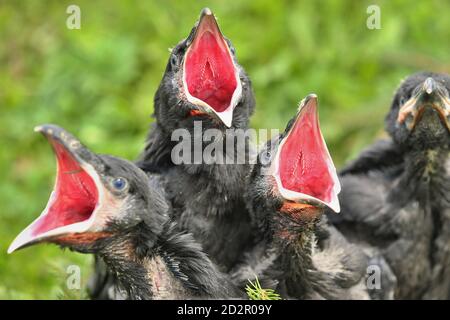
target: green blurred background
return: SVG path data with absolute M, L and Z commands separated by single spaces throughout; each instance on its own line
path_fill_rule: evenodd
M 322 129 L 338 167 L 383 133 L 383 118 L 388 109 L 392 94 L 401 79 L 410 73 L 427 69 L 449 73 L 450 64 L 448 60 L 450 32 L 450 1 L 267 1 L 166 1 L 30 1 L 0 1 L 0 299 L 85 298 L 84 290 L 65 290 L 66 270 L 69 265 L 81 265 L 84 286 L 90 272 L 92 257 L 60 250 L 56 246 L 42 245 L 29 248 L 8 256 L 5 251 L 13 238 L 41 212 L 48 198 L 55 174 L 55 164 L 51 149 L 41 136 L 33 133 L 33 126 L 44 123 L 56 123 L 71 131 L 95 151 L 134 159 L 142 148 L 152 112 L 153 96 L 163 73 L 168 55 L 168 49 L 188 34 L 202 7 L 209 6 L 217 16 L 222 30 L 233 42 L 240 62 L 252 78 L 257 101 L 257 110 L 251 122 L 255 128 L 282 128 L 295 111 L 297 102 L 308 93 L 315 92 L 319 96 Z M 66 29 L 66 7 L 75 3 L 81 7 L 81 30 Z M 366 26 L 367 8 L 372 3 L 381 7 L 381 30 L 369 30 Z

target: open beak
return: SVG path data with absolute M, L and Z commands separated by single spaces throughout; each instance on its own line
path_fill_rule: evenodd
M 327 206 L 336 212 L 340 211 L 338 195 L 341 189 L 336 170 L 328 150 L 320 129 L 317 107 L 318 103 L 316 95 L 310 94 L 301 103 L 297 114 L 291 126 L 287 128 L 285 135 L 282 139 L 272 164 L 273 168 L 272 173 L 276 181 L 279 192 L 285 199 L 299 203 L 305 203 L 320 206 Z
M 399 124 L 405 123 L 405 124 L 410 131 L 413 131 L 416 126 L 422 119 L 425 112 L 436 112 L 442 122 L 450 132 L 449 114 L 450 116 L 450 100 L 445 89 L 440 83 L 436 82 L 433 78 L 429 77 L 424 82 L 421 87 L 413 97 L 412 97 L 401 106 L 397 120 Z
M 239 75 L 239 71 L 235 66 L 232 53 L 220 30 L 216 20 L 210 9 L 206 8 L 202 10 L 200 18 L 192 39 L 189 39 L 189 44 L 184 57 L 183 68 L 183 87 L 188 101 L 200 107 L 206 112 L 212 112 L 228 127 L 232 125 L 233 111 L 241 97 L 242 91 L 241 83 Z
M 81 144 L 79 140 L 63 129 L 54 125 L 43 125 L 35 128 L 35 132 L 41 132 L 51 144 L 57 160 L 57 175 L 54 189 L 45 208 L 39 217 L 17 236 L 8 249 L 8 253 L 41 241 L 51 241 L 66 235 L 86 232 L 92 228 L 96 219 L 96 212 L 103 198 L 103 186 L 97 173 L 99 162 L 98 157 Z

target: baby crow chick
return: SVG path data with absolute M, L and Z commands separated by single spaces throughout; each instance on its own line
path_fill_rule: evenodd
M 42 214 L 15 239 L 8 251 L 10 253 L 22 247 L 41 242 L 50 242 L 83 253 L 93 253 L 102 258 L 108 269 L 117 279 L 114 296 L 131 299 L 175 299 L 198 298 L 220 298 L 237 297 L 236 292 L 225 276 L 220 273 L 202 251 L 200 247 L 189 234 L 180 233 L 170 219 L 169 208 L 156 178 L 149 177 L 131 162 L 107 155 L 98 155 L 90 151 L 68 132 L 54 124 L 36 127 L 36 131 L 43 133 L 52 145 L 57 159 L 57 177 L 55 186 L 49 201 Z
M 375 255 L 381 256 L 388 264 L 381 267 L 381 297 L 385 296 L 384 291 L 394 287 L 394 299 L 448 299 L 450 290 L 450 161 L 449 153 L 450 141 L 450 76 L 443 74 L 425 72 L 412 75 L 402 82 L 393 99 L 391 109 L 386 118 L 386 127 L 391 139 L 377 142 L 341 171 L 342 192 L 340 196 L 342 211 L 341 217 L 331 217 L 338 228 L 350 239 Z
M 155 110 L 156 122 L 148 137 L 147 145 L 137 164 L 146 172 L 161 173 L 164 178 L 164 186 L 180 227 L 192 233 L 212 259 L 226 270 L 233 266 L 249 241 L 250 219 L 243 200 L 244 184 L 248 166 L 249 142 L 245 134 L 255 103 L 249 79 L 243 69 L 237 62 L 234 49 L 230 41 L 222 35 L 212 12 L 208 9 L 203 9 L 199 21 L 186 39 L 182 41 L 172 50 L 164 76 L 155 96 Z M 193 151 L 187 160 L 180 157 L 173 147 L 182 143 L 187 144 L 188 152 Z M 201 158 L 205 149 L 213 144 L 218 148 L 211 158 Z M 219 136 L 211 137 L 206 133 L 208 129 L 214 129 L 208 133 Z M 180 143 L 180 132 L 185 137 Z M 239 159 L 244 160 L 237 164 Z
M 356 246 L 350 245 L 338 231 L 328 224 L 322 213 L 325 206 L 337 212 L 340 210 L 337 195 L 341 189 L 334 166 L 319 128 L 317 109 L 317 97 L 311 94 L 302 101 L 298 113 L 288 124 L 285 132 L 268 143 L 265 149 L 259 154 L 258 161 L 249 177 L 247 200 L 252 219 L 258 231 L 258 244 L 247 254 L 246 261 L 232 272 L 234 280 L 242 286 L 248 280 L 257 276 L 264 285 L 273 288 L 284 298 L 307 299 L 343 299 L 348 298 L 363 299 L 369 297 L 363 285 L 366 262 L 366 257 Z
M 146 172 L 153 174 L 161 174 L 166 196 L 172 207 L 172 211 L 180 229 L 190 231 L 202 245 L 206 253 L 226 272 L 234 264 L 250 242 L 250 218 L 242 198 L 245 177 L 249 167 L 245 164 L 236 164 L 239 157 L 248 158 L 250 147 L 244 131 L 248 126 L 249 118 L 253 111 L 255 103 L 250 80 L 243 69 L 237 62 L 234 48 L 229 40 L 223 36 L 211 11 L 207 8 L 202 10 L 200 18 L 187 38 L 183 40 L 172 50 L 163 78 L 155 95 L 154 104 L 156 121 L 150 131 L 145 149 L 137 162 L 138 166 Z M 96 299 L 105 299 L 114 279 L 107 271 L 101 260 L 96 259 L 96 271 L 89 285 L 91 298 Z M 187 161 L 179 158 L 177 153 L 171 154 L 175 146 L 184 142 L 192 153 Z M 202 154 L 209 143 L 214 143 L 219 150 L 207 164 L 202 161 Z M 212 129 L 219 133 L 218 138 L 208 137 L 207 129 Z M 185 138 L 179 143 L 180 131 Z M 243 130 L 234 131 L 226 128 Z M 210 140 L 203 142 L 203 137 Z

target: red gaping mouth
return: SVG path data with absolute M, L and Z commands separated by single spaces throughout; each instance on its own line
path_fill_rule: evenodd
M 88 220 L 91 216 L 95 208 L 98 201 L 98 195 L 97 188 L 94 181 L 86 171 L 82 169 L 78 162 L 74 158 L 67 150 L 66 148 L 56 141 L 52 140 L 51 142 L 53 146 L 57 160 L 57 175 L 55 187 L 53 195 L 48 207 L 47 213 L 38 220 L 32 232 L 34 236 L 61 227 Z
M 19 248 L 37 241 L 42 238 L 46 238 L 66 233 L 75 233 L 87 231 L 91 223 L 90 221 L 99 201 L 98 189 L 94 180 L 91 176 L 82 166 L 73 154 L 64 144 L 50 136 L 46 135 L 52 145 L 57 161 L 57 175 L 54 189 L 51 195 L 47 205 L 42 214 L 18 236 L 11 245 L 8 252 L 11 252 Z M 43 130 L 38 127 L 38 131 Z
M 209 9 L 204 9 L 192 42 L 187 50 L 184 60 L 184 65 L 183 80 L 186 94 L 189 101 L 195 104 L 208 108 L 218 115 L 221 120 L 229 127 L 232 120 L 232 112 L 241 93 L 241 86 L 238 73 L 234 65 L 233 58 L 227 43 L 221 33 L 213 14 Z
M 326 205 L 335 211 L 339 213 L 339 202 L 337 196 L 340 190 L 340 185 L 337 176 L 335 168 L 320 130 L 317 109 L 317 99 L 315 95 L 309 95 L 302 103 L 294 123 L 285 137 L 279 146 L 275 161 L 276 170 L 274 175 L 277 181 L 280 193 L 285 198 L 289 200 L 296 201 L 302 200 L 316 202 Z

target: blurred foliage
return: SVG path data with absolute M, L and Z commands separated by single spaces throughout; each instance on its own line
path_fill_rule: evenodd
M 410 73 L 425 69 L 446 72 L 450 69 L 449 55 L 450 20 L 443 15 L 450 12 L 450 3 L 446 1 L 338 1 L 330 0 L 308 1 L 232 1 L 226 0 L 202 1 L 32 1 L 4 1 L 0 2 L 0 189 L 0 298 L 81 298 L 83 293 L 64 294 L 65 273 L 67 265 L 81 265 L 84 284 L 90 273 L 91 257 L 59 250 L 56 246 L 37 246 L 6 256 L 6 249 L 16 234 L 34 219 L 44 207 L 53 184 L 55 166 L 53 156 L 47 143 L 32 131 L 34 126 L 43 123 L 57 123 L 75 134 L 94 151 L 134 159 L 142 149 L 152 110 L 152 99 L 165 67 L 169 48 L 188 34 L 203 6 L 210 6 L 218 17 L 222 31 L 234 42 L 239 60 L 251 77 L 257 99 L 257 109 L 251 124 L 257 128 L 282 128 L 295 111 L 298 103 L 308 93 L 315 92 L 319 96 L 322 127 L 331 152 L 338 166 L 353 156 L 383 132 L 383 118 L 388 109 L 392 94 L 401 79 Z M 66 7 L 71 4 L 80 5 L 82 14 L 81 30 L 66 29 Z M 366 26 L 367 8 L 371 3 L 381 6 L 381 30 L 369 30 Z M 60 276 L 55 276 L 54 265 L 59 266 Z

